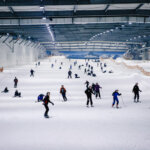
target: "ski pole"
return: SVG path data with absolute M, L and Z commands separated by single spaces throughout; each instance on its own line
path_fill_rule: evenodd
M 122 95 L 121 96 L 122 102 L 124 106 L 125 106 Z

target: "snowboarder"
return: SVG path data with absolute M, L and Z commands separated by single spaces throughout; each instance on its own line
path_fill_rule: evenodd
M 115 104 L 116 101 L 116 108 L 120 108 L 118 106 L 119 102 L 118 97 L 116 97 L 121 95 L 122 94 L 117 92 L 120 90 L 116 90 L 112 93 L 113 99 L 112 108 Z
M 70 69 L 68 72 L 68 78 L 72 78 L 72 73 Z
M 88 87 L 85 91 L 85 93 L 87 97 L 87 103 L 86 104 L 88 108 L 89 105 L 89 101 L 91 105 L 92 108 L 93 106 L 92 95 L 93 93 L 91 85 L 90 87 Z
M 101 100 L 100 89 L 101 88 L 103 87 L 99 87 L 101 86 L 97 83 L 96 84 L 95 87 L 96 99 L 98 96 Z
M 45 118 L 49 118 L 48 114 L 49 110 L 48 103 L 52 103 L 50 104 L 54 105 L 54 103 L 50 101 L 50 92 L 47 92 L 46 96 L 44 97 L 43 104 L 46 110 L 45 111 L 44 116 Z
M 14 94 L 14 97 L 21 97 L 21 92 L 17 92 L 19 91 L 17 89 Z
M 15 76 L 14 83 L 14 88 L 17 88 L 18 80 Z
M 64 85 L 62 85 L 60 89 L 60 93 L 61 93 L 64 101 L 67 101 L 66 92 L 66 88 L 65 90 Z
M 32 68 L 30 71 L 30 77 L 33 76 L 34 78 L 34 72 L 35 72 Z
M 140 102 L 139 101 L 139 91 L 142 92 L 139 88 L 138 83 L 136 83 L 133 88 L 132 92 L 134 93 L 134 102 Z M 136 100 L 137 98 L 137 101 Z

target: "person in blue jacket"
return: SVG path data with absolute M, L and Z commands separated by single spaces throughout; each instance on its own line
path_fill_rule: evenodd
M 120 108 L 118 106 L 119 102 L 118 97 L 119 96 L 122 94 L 117 92 L 120 90 L 116 90 L 112 93 L 113 99 L 112 108 L 115 104 L 116 101 L 116 108 Z
M 43 101 L 44 97 L 44 94 L 40 94 L 37 99 L 38 102 Z

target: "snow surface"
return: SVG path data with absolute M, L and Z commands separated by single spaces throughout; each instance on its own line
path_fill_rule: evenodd
M 150 72 L 150 61 L 148 60 L 143 61 L 139 60 L 133 60 L 135 61 L 130 60 L 126 60 L 122 58 L 118 58 L 117 57 L 116 62 L 123 62 L 131 66 L 133 66 L 137 65 L 141 67 L 146 71 Z
M 101 74 L 100 67 L 97 67 L 97 63 L 90 61 L 90 62 L 94 67 L 94 71 L 97 75 L 96 78 L 88 76 L 84 74 L 84 67 L 80 70 L 78 70 L 78 65 L 82 64 L 86 65 L 84 60 L 77 60 L 79 64 L 75 67 L 73 67 L 73 76 L 75 72 L 82 78 L 78 79 L 67 79 L 67 74 L 70 64 L 73 64 L 74 60 L 68 60 L 63 57 L 52 57 L 42 61 L 40 66 L 35 67 L 35 64 L 5 69 L 3 73 L 0 74 L 0 88 L 1 92 L 7 85 L 10 91 L 8 94 L 0 93 L 0 140 L 1 138 L 0 146 L 0 150 L 79 150 L 149 150 L 150 144 L 150 100 L 149 96 L 150 82 L 150 78 L 143 75 L 138 71 L 134 70 L 130 70 L 124 67 L 108 62 L 107 71 L 114 70 L 114 74 L 102 73 Z M 98 82 L 102 87 L 101 94 L 103 99 L 97 99 L 93 96 L 94 107 L 86 108 L 85 81 L 88 80 L 92 83 Z M 50 109 L 49 114 L 50 118 L 46 120 L 43 116 L 45 109 L 41 102 L 34 102 L 37 100 L 37 96 L 42 93 L 44 94 L 48 91 L 51 91 L 51 101 L 55 102 L 55 106 L 49 105 Z M 112 93 L 116 88 L 122 93 L 122 98 L 119 97 L 121 109 L 111 108 L 112 100 Z M 139 82 L 139 88 L 143 91 L 140 95 L 141 103 L 133 103 L 133 96 L 132 89 L 136 81 Z M 17 89 L 22 93 L 23 98 L 13 98 L 14 91 L 13 84 L 13 80 L 16 75 L 19 80 L 18 87 Z M 61 85 L 64 85 L 67 90 L 68 101 L 63 103 L 59 90 Z M 35 78 L 29 76 L 31 68 L 35 70 Z M 59 68 L 61 62 L 64 62 L 61 71 Z M 54 63 L 54 68 L 50 68 L 52 63 Z M 54 62 L 57 58 L 57 63 Z M 122 101 L 122 99 L 124 102 L 124 106 Z

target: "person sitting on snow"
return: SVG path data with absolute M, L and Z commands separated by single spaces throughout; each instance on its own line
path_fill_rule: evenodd
M 77 73 L 76 75 L 75 73 L 75 78 L 80 78 Z
M 4 91 L 1 92 L 5 93 L 8 93 L 9 91 L 7 87 L 5 87 Z
M 14 97 L 21 97 L 21 92 L 17 92 L 19 91 L 17 89 L 14 94 Z

